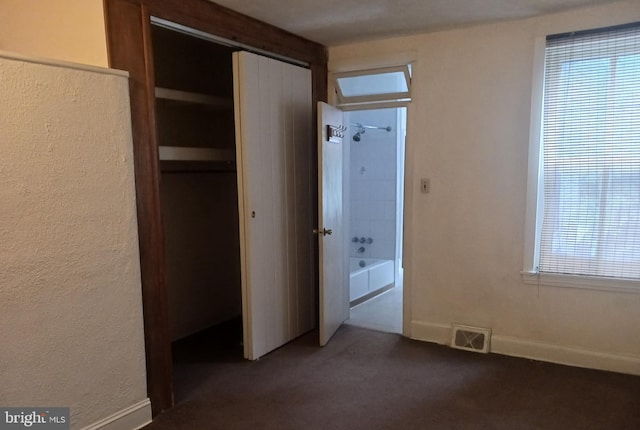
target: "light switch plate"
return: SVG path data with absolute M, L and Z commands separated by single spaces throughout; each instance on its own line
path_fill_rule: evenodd
M 420 185 L 421 193 L 425 193 L 425 194 L 430 192 L 430 180 L 427 178 L 422 178 L 420 182 Z

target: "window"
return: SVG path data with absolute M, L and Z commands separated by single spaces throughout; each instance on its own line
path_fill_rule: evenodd
M 370 108 L 370 104 L 376 102 L 383 103 L 385 107 L 403 106 L 410 101 L 411 91 L 410 64 L 385 68 L 332 73 L 338 96 L 339 106 L 344 109 L 350 107 L 355 109 Z
M 640 280 L 640 24 L 546 37 L 542 113 L 540 118 L 537 190 L 535 232 L 529 272 L 540 274 L 570 275 L 606 279 Z

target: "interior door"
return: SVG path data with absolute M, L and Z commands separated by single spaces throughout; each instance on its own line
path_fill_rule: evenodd
M 247 52 L 235 52 L 233 56 L 234 80 L 234 102 L 236 129 L 236 153 L 240 226 L 244 352 L 245 358 L 256 359 L 314 328 L 316 317 L 313 247 L 312 154 L 313 130 L 311 79 L 311 70 Z
M 318 102 L 318 162 L 319 212 L 318 216 L 319 226 L 317 230 L 319 245 L 319 290 L 320 310 L 319 321 L 320 345 L 325 345 L 343 322 L 349 318 L 349 294 L 346 276 L 343 219 L 343 145 L 345 140 L 341 136 L 344 131 L 343 111 L 322 102 Z

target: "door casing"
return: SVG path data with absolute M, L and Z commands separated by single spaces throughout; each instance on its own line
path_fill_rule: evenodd
M 317 101 L 327 101 L 327 53 L 325 47 L 205 0 L 104 0 L 107 43 L 110 67 L 128 71 L 130 75 L 130 91 L 140 253 L 147 377 L 147 389 L 154 416 L 173 406 L 171 339 L 169 325 L 164 242 L 159 190 L 160 172 L 158 162 L 158 143 L 155 128 L 154 74 L 150 20 L 152 16 L 250 46 L 307 63 L 312 71 L 312 108 L 315 119 Z M 317 178 L 317 160 L 309 167 Z M 316 271 L 314 278 L 317 286 L 318 275 Z M 317 194 L 313 200 L 317 203 Z

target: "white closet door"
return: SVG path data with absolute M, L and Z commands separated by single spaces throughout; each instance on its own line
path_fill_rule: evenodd
M 246 52 L 238 52 L 233 55 L 236 135 L 240 221 L 244 342 L 245 358 L 256 359 L 313 328 L 315 321 L 315 300 L 313 276 L 312 197 L 311 157 L 312 125 L 311 72 L 307 69 Z

